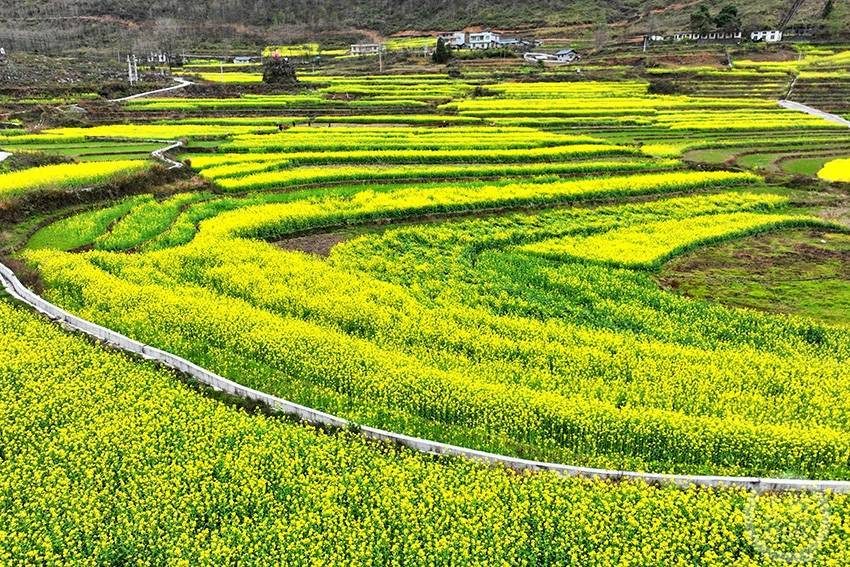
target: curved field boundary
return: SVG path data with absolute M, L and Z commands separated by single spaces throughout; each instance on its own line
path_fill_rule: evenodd
M 152 95 L 164 93 L 184 88 L 195 83 L 182 78 L 174 77 L 174 79 L 178 84 L 168 87 L 140 93 L 116 99 L 110 99 L 109 102 L 124 102 Z
M 529 460 L 490 453 L 408 436 L 367 426 L 360 426 L 345 419 L 285 400 L 247 387 L 213 373 L 187 360 L 163 350 L 142 343 L 76 316 L 50 303 L 24 286 L 11 269 L 0 262 L 0 281 L 10 295 L 64 326 L 99 340 L 113 347 L 145 358 L 191 376 L 200 383 L 231 395 L 264 404 L 274 410 L 315 425 L 337 428 L 351 428 L 365 438 L 404 446 L 417 451 L 434 455 L 462 457 L 519 471 L 549 471 L 566 476 L 591 478 L 611 481 L 634 480 L 656 485 L 673 485 L 685 488 L 690 486 L 713 487 L 733 487 L 756 491 L 796 491 L 850 493 L 850 481 L 823 481 L 819 480 L 663 474 L 591 468 Z

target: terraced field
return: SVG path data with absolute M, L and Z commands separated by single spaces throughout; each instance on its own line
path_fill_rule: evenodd
M 850 129 L 780 107 L 766 96 L 651 95 L 644 82 L 492 82 L 484 88 L 445 77 L 317 77 L 318 90 L 297 94 L 216 99 L 152 98 L 127 103 L 135 123 L 9 133 L 0 148 L 61 153 L 93 143 L 142 144 L 183 139 L 184 185 L 141 187 L 82 210 L 57 210 L 32 226 L 13 259 L 49 300 L 86 319 L 185 358 L 239 384 L 358 423 L 351 431 L 329 432 L 238 409 L 167 372 L 70 336 L 16 307 L 0 302 L 2 406 L 1 475 L 0 557 L 10 560 L 97 557 L 116 563 L 147 549 L 156 560 L 219 563 L 246 556 L 304 562 L 602 564 L 781 564 L 790 560 L 843 563 L 849 559 L 846 496 L 829 493 L 755 494 L 736 488 L 680 487 L 557 477 L 547 473 L 515 473 L 456 458 L 440 459 L 362 440 L 356 433 L 364 426 L 501 455 L 582 466 L 656 473 L 850 480 L 850 332 L 844 323 L 802 310 L 780 313 L 715 297 L 677 295 L 657 283 L 670 262 L 745 239 L 805 231 L 844 236 L 844 191 L 809 173 L 809 186 L 795 189 L 761 168 L 783 150 L 816 157 L 850 148 Z M 8 207 L 26 207 L 28 196 L 90 183 L 39 168 L 15 172 Z M 95 520 L 67 530 L 55 517 L 75 511 L 115 527 L 98 540 Z M 157 165 L 115 159 L 97 163 L 125 176 Z M 49 504 L 58 513 L 26 522 L 27 512 Z M 90 171 L 93 162 L 49 166 Z

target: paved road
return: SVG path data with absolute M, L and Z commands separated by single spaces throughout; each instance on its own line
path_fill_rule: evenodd
M 168 87 L 140 93 L 125 97 L 116 99 L 110 99 L 110 102 L 123 102 L 140 98 L 156 94 L 159 94 L 184 88 L 194 83 L 184 79 L 175 77 L 174 79 L 178 84 Z
M 6 159 L 12 155 L 12 154 L 8 152 L 0 151 L 0 162 L 2 162 Z
M 850 129 L 850 121 L 837 115 L 825 112 L 820 110 L 798 102 L 786 100 L 781 100 L 777 103 L 784 108 L 801 112 L 822 118 L 830 122 L 846 126 Z

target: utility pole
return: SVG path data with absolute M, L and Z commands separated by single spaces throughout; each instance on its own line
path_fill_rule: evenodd
M 139 80 L 137 63 L 137 57 L 134 55 L 127 55 L 128 71 L 128 79 L 131 86 L 136 84 Z
M 382 46 L 379 46 L 378 52 L 379 58 L 379 71 L 382 75 L 383 71 L 383 56 L 382 58 L 383 51 Z

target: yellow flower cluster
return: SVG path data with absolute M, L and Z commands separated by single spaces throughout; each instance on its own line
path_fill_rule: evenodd
M 42 131 L 46 136 L 59 135 L 74 138 L 107 138 L 130 139 L 155 139 L 168 140 L 184 138 L 217 138 L 258 131 L 264 128 L 260 126 L 188 124 L 110 124 L 105 125 L 81 128 L 63 128 Z
M 730 214 L 708 215 L 644 224 L 585 237 L 568 237 L 544 241 L 526 246 L 524 250 L 554 257 L 570 256 L 632 267 L 656 267 L 674 255 L 679 254 L 696 246 L 766 230 L 803 225 L 822 226 L 825 222 L 810 216 L 745 213 L 728 213 Z
M 500 192 L 503 201 L 552 199 L 582 191 L 662 191 L 746 181 L 740 174 L 692 172 L 577 180 L 548 184 L 433 190 L 415 189 L 242 208 L 201 222 L 200 236 L 189 246 L 138 255 L 33 253 L 53 299 L 105 325 L 186 356 L 249 385 L 381 427 L 482 448 L 574 462 L 664 470 L 761 473 L 793 470 L 803 474 L 845 474 L 850 439 L 844 427 L 850 408 L 837 402 L 833 392 L 846 388 L 842 360 L 850 351 L 845 336 L 820 330 L 817 343 L 809 343 L 811 325 L 715 308 L 682 305 L 624 274 L 573 264 L 567 273 L 522 257 L 486 254 L 470 265 L 473 250 L 573 234 L 651 226 L 658 222 L 734 213 L 783 206 L 782 198 L 733 193 L 603 208 L 570 210 L 520 217 L 504 225 L 498 220 L 389 232 L 385 240 L 357 239 L 336 253 L 332 264 L 233 237 L 281 235 L 310 228 L 452 208 L 491 207 Z M 581 320 L 536 319 L 533 302 L 540 299 L 553 314 L 583 306 L 589 293 L 594 311 L 603 305 L 612 328 L 597 329 Z M 544 274 L 554 295 L 540 298 L 519 291 Z
M 496 149 L 527 148 L 559 145 L 605 143 L 601 140 L 585 135 L 568 135 L 546 132 L 530 128 L 512 127 L 492 128 L 461 126 L 445 128 L 372 127 L 368 126 L 354 127 L 338 126 L 329 131 L 316 127 L 296 126 L 279 134 L 269 135 L 248 135 L 238 136 L 232 141 L 222 145 L 221 149 L 226 151 L 289 152 L 389 149 L 421 149 L 425 150 L 473 148 L 478 149 Z
M 116 161 L 72 163 L 43 166 L 0 174 L 0 198 L 6 198 L 37 190 L 48 189 L 64 189 L 77 188 L 102 182 L 114 176 L 133 173 L 148 167 L 149 162 L 138 160 L 116 160 Z
M 295 230 L 298 223 L 307 222 L 320 226 L 360 217 L 404 216 L 419 213 L 504 207 L 547 202 L 552 204 L 574 200 L 730 187 L 755 183 L 760 180 L 754 174 L 722 171 L 710 172 L 698 172 L 686 171 L 563 180 L 542 183 L 526 182 L 505 183 L 494 185 L 479 183 L 403 187 L 390 192 L 362 191 L 347 199 L 303 200 L 290 204 L 253 207 L 221 215 L 212 222 L 202 225 L 209 237 L 244 235 L 258 235 L 269 236 Z
M 5 302 L 0 302 L 0 545 L 0 563 L 97 565 L 105 563 L 219 565 L 249 560 L 253 563 L 399 565 L 552 564 L 781 565 L 777 552 L 816 562 L 850 562 L 847 497 L 840 495 L 754 495 L 742 491 L 657 488 L 640 483 L 615 483 L 506 472 L 459 460 L 440 460 L 366 442 L 346 432 L 331 434 L 270 417 L 254 415 L 207 398 L 164 371 L 95 346 Z
M 694 246 L 764 230 L 812 223 L 750 173 L 688 170 L 672 157 L 692 148 L 750 146 L 767 131 L 773 148 L 836 140 L 820 119 L 777 109 L 767 98 L 735 98 L 651 95 L 645 82 L 556 81 L 485 84 L 466 99 L 474 84 L 436 74 L 356 76 L 303 75 L 316 89 L 302 94 L 140 99 L 126 104 L 131 111 L 181 111 L 192 117 L 154 123 L 10 132 L 0 138 L 23 149 L 107 139 L 224 138 L 217 151 L 190 155 L 191 165 L 229 194 L 190 192 L 167 197 L 139 196 L 65 218 L 36 232 L 22 258 L 40 270 L 47 298 L 99 324 L 180 355 L 249 387 L 383 429 L 504 454 L 606 468 L 704 474 L 781 475 L 850 479 L 850 331 L 808 320 L 738 310 L 672 295 L 658 288 L 647 269 Z M 844 495 L 750 495 L 742 491 L 681 489 L 511 473 L 462 460 L 439 459 L 365 441 L 349 432 L 326 432 L 232 407 L 227 400 L 213 400 L 168 372 L 100 348 L 0 300 L 0 564 L 224 564 L 248 560 L 260 564 L 772 565 L 791 561 L 850 564 L 850 502 Z M 144 161 L 55 165 L 0 175 L 0 195 L 51 187 L 77 187 L 146 166 Z M 259 81 L 254 73 L 209 73 L 200 61 L 201 78 L 232 82 Z M 826 165 L 821 177 L 841 175 L 848 159 Z M 758 69 L 723 73 L 744 79 L 765 73 Z M 741 131 L 720 141 L 713 131 L 722 127 Z M 833 65 L 840 54 L 808 54 Z M 244 108 L 257 116 L 227 116 Z
M 204 193 L 187 193 L 174 196 L 161 202 L 153 201 L 145 201 L 132 208 L 113 225 L 109 231 L 98 238 L 94 243 L 96 248 L 106 250 L 126 250 L 134 247 L 159 234 L 170 225 L 183 208 L 194 202 L 210 199 L 211 195 Z
M 577 143 L 568 145 L 507 149 L 477 149 L 470 147 L 455 149 L 392 149 L 297 152 L 248 153 L 242 158 L 237 157 L 231 158 L 232 154 L 215 154 L 199 160 L 191 158 L 193 165 L 199 162 L 205 165 L 240 161 L 249 162 L 285 160 L 294 165 L 300 165 L 334 163 L 511 163 L 557 161 L 577 158 L 616 155 L 633 155 L 639 152 L 635 149 L 628 146 L 600 143 Z M 262 152 L 269 148 L 274 149 L 273 141 L 260 140 L 260 144 L 271 144 L 267 146 L 252 146 L 247 144 L 227 147 L 244 152 L 251 152 L 255 149 Z
M 290 186 L 345 181 L 356 182 L 386 180 L 440 179 L 494 177 L 510 177 L 617 172 L 669 169 L 681 166 L 681 162 L 674 160 L 622 160 L 618 161 L 580 161 L 556 163 L 457 165 L 342 166 L 306 167 L 287 168 L 289 161 L 226 165 L 201 170 L 201 175 L 214 181 L 225 190 L 240 190 L 270 188 L 281 188 Z
M 246 110 L 262 108 L 282 108 L 304 106 L 318 106 L 333 103 L 317 95 L 269 95 L 252 97 L 248 95 L 236 98 L 161 98 L 135 99 L 126 103 L 129 108 L 135 111 L 181 110 L 185 111 L 202 110 Z M 229 75 L 234 75 L 233 79 L 238 79 L 238 73 L 229 73 L 222 76 L 226 79 Z M 285 119 L 279 118 L 278 122 L 285 122 Z M 233 82 L 245 82 L 236 80 Z
M 844 158 L 828 161 L 818 173 L 819 177 L 829 181 L 846 182 L 850 183 L 850 158 Z

